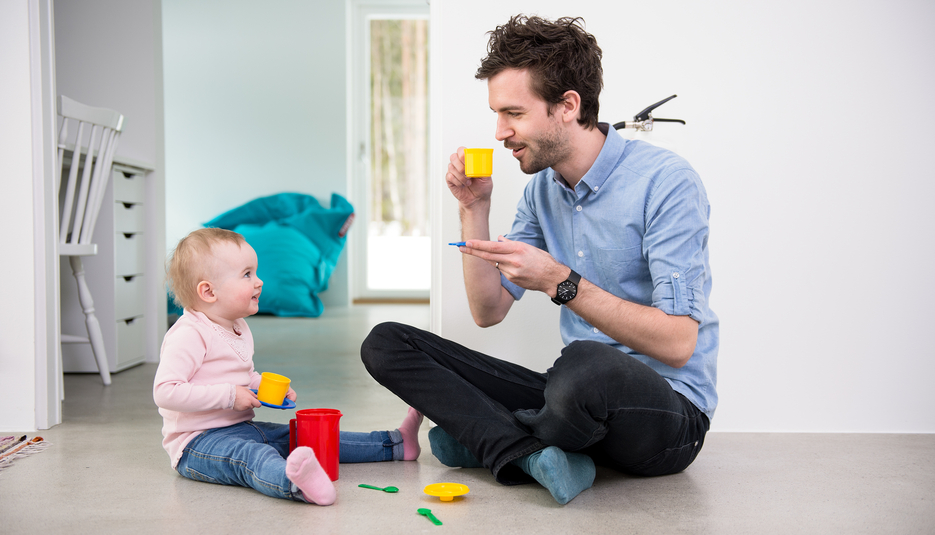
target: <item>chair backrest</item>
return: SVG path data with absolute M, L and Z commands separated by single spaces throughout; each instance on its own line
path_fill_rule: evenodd
M 110 178 L 114 154 L 124 123 L 124 117 L 116 111 L 84 105 L 64 96 L 59 96 L 59 114 L 62 118 L 58 141 L 58 169 L 56 175 L 56 190 L 65 187 L 61 214 L 59 240 L 61 254 L 76 253 L 83 249 L 77 246 L 90 244 L 107 183 Z M 66 150 L 71 150 L 72 154 L 67 181 L 63 181 L 62 173 Z

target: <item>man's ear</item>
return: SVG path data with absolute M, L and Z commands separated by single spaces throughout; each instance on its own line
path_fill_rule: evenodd
M 573 90 L 570 90 L 565 92 L 563 96 L 564 98 L 563 102 L 559 103 L 559 109 L 563 121 L 566 122 L 577 121 L 580 115 L 581 103 L 581 99 L 580 94 Z
M 212 284 L 208 281 L 201 281 L 196 288 L 196 292 L 199 298 L 203 301 L 207 303 L 213 303 L 218 299 L 214 293 Z

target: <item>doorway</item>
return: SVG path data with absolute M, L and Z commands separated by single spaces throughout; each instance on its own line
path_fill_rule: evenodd
M 349 167 L 352 171 L 351 194 L 358 218 L 358 229 L 351 241 L 351 292 L 355 303 L 380 302 L 428 302 L 431 276 L 431 260 L 429 204 L 429 75 L 429 8 L 423 1 L 391 1 L 381 2 L 351 0 L 351 69 L 349 123 Z

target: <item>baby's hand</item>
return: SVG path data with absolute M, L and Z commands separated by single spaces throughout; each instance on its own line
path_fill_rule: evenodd
M 295 402 L 297 398 L 297 395 L 295 391 L 290 387 L 288 393 L 287 391 L 286 398 L 287 398 L 292 401 Z
M 242 411 L 261 406 L 256 394 L 247 387 L 243 386 L 236 386 L 236 395 L 233 410 Z

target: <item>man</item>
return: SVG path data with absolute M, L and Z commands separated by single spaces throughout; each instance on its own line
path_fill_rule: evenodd
M 707 246 L 709 207 L 702 183 L 690 165 L 675 154 L 643 142 L 624 140 L 612 127 L 597 121 L 598 97 L 602 86 L 601 49 L 576 18 L 552 21 L 518 15 L 493 31 L 476 78 L 488 81 L 489 107 L 498 115 L 496 138 L 511 150 L 525 173 L 535 175 L 524 190 L 510 234 L 491 242 L 488 226 L 492 179 L 465 177 L 462 147 L 451 157 L 445 181 L 458 202 L 465 245 L 461 248 L 466 289 L 473 318 L 482 328 L 500 322 L 526 290 L 545 292 L 561 307 L 560 330 L 567 347 L 544 375 L 471 350 L 418 329 L 394 323 L 377 325 L 362 345 L 362 360 L 375 379 L 439 425 L 429 432 L 433 454 L 448 466 L 486 466 L 502 484 L 514 484 L 536 479 L 563 505 L 593 484 L 595 461 L 627 473 L 652 477 L 685 470 L 699 452 L 717 402 L 715 389 L 718 320 L 707 304 L 711 286 Z

